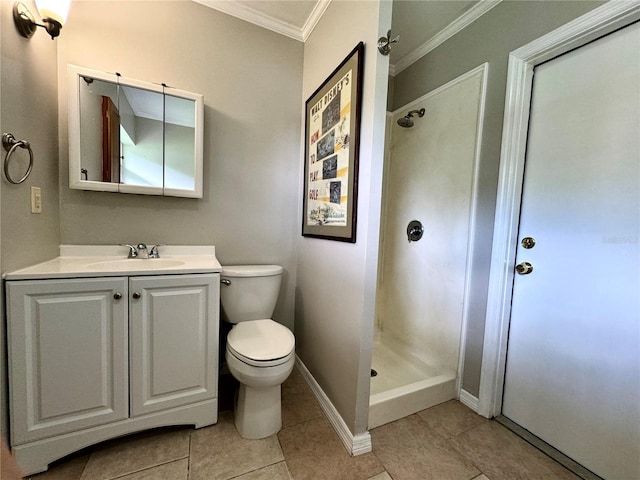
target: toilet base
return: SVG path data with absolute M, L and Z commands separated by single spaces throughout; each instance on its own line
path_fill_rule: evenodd
M 242 437 L 248 439 L 263 439 L 276 433 L 282 428 L 281 405 L 281 384 L 275 386 L 262 388 L 256 388 L 247 386 L 241 383 L 238 392 L 236 401 L 234 407 L 235 425 L 237 430 Z

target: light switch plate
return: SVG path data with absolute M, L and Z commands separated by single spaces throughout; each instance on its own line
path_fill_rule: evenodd
M 31 188 L 31 213 L 39 214 L 42 213 L 42 201 L 41 188 L 33 186 Z

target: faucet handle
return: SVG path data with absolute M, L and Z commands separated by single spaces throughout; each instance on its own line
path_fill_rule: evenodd
M 158 247 L 164 246 L 164 244 L 155 244 L 149 251 L 149 258 L 160 258 L 159 254 Z
M 129 247 L 129 251 L 128 258 L 135 258 L 138 256 L 138 252 L 136 247 L 132 245 L 128 244 L 121 244 L 121 246 L 124 246 Z

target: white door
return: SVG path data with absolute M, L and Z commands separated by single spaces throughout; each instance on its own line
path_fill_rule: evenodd
M 130 279 L 130 318 L 131 410 L 132 417 L 210 399 L 217 397 L 218 353 L 218 336 L 219 274 L 200 274 L 196 275 L 181 275 L 136 277 Z
M 535 68 L 516 264 L 530 263 L 534 270 L 515 276 L 502 412 L 507 417 L 606 480 L 639 480 L 640 476 L 640 27 L 637 23 Z M 536 240 L 533 248 L 524 248 L 521 242 L 528 236 Z

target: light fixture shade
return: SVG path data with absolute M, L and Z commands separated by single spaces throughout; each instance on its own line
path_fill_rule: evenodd
M 44 19 L 48 18 L 56 21 L 63 25 L 66 21 L 70 6 L 71 0 L 35 0 L 36 6 L 42 18 Z

